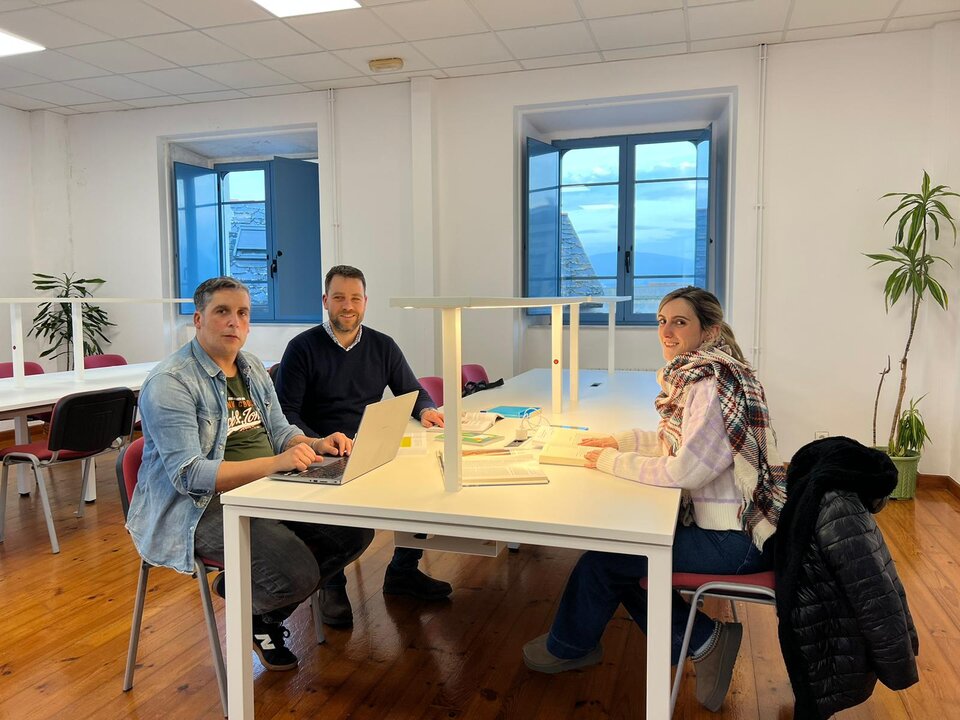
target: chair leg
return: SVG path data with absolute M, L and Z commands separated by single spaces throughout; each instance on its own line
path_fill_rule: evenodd
M 688 650 L 699 601 L 702 599 L 698 590 L 693 596 L 690 601 L 690 609 L 680 650 L 679 658 L 677 663 L 671 695 L 670 710 L 670 717 L 673 716 L 679 692 L 680 684 L 682 680 Z
M 0 473 L 0 542 L 3 542 L 5 529 L 5 513 L 7 493 L 9 464 L 3 462 L 2 469 L 2 473 Z
M 126 665 L 123 683 L 123 692 L 129 691 L 133 686 L 133 679 L 135 667 L 147 585 L 150 566 L 146 561 L 141 560 L 135 604 L 133 613 Z
M 84 499 L 86 496 L 91 466 L 93 462 L 93 457 L 82 459 L 82 481 L 80 499 L 76 513 L 76 517 L 80 518 L 84 517 Z
M 226 673 L 212 601 L 205 568 L 199 561 L 195 559 L 194 566 L 194 573 L 198 581 L 205 619 L 214 662 L 214 667 L 218 684 L 224 717 L 228 715 L 227 701 Z
M 48 498 L 46 487 L 45 474 L 42 467 L 32 462 L 38 490 L 44 512 L 53 554 L 58 554 L 60 551 Z
M 321 645 L 325 643 L 325 632 L 323 627 L 321 607 L 321 595 L 322 590 L 319 588 L 310 596 L 310 602 L 315 630 L 317 644 Z
M 736 603 L 734 599 L 730 599 L 730 603 L 732 616 L 734 622 L 739 622 L 739 618 Z

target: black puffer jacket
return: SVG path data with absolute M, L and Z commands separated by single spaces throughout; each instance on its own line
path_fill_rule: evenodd
M 918 640 L 902 584 L 872 513 L 880 510 L 897 481 L 896 470 L 887 456 L 843 436 L 809 443 L 794 455 L 787 474 L 788 498 L 778 525 L 776 562 L 777 600 L 781 647 L 796 699 L 794 720 L 826 719 L 839 711 L 865 701 L 871 694 L 878 679 L 891 689 L 903 689 L 918 681 L 915 657 L 918 652 Z

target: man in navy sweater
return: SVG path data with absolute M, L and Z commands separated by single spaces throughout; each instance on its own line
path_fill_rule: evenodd
M 443 426 L 444 420 L 429 395 L 420 385 L 395 341 L 388 336 L 362 324 L 367 301 L 365 277 L 360 270 L 352 266 L 338 265 L 330 269 L 325 278 L 324 306 L 329 320 L 291 339 L 283 355 L 276 378 L 276 387 L 282 410 L 290 423 L 302 429 L 307 436 L 323 437 L 336 430 L 350 435 L 356 432 L 365 406 L 380 400 L 387 386 L 395 396 L 416 390 L 420 393 L 412 414 L 426 427 Z M 426 601 L 446 598 L 452 591 L 451 584 L 428 577 L 418 567 L 423 550 L 398 547 L 386 571 L 383 590 L 385 594 L 407 594 Z M 327 583 L 322 592 L 322 618 L 325 623 L 335 626 L 348 626 L 354 621 L 346 589 L 346 578 L 342 572 Z

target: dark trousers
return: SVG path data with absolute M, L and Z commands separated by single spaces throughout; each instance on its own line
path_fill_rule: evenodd
M 374 538 L 374 530 L 254 518 L 250 521 L 252 600 L 253 612 L 272 622 L 281 622 L 317 589 L 322 579 L 335 572 L 342 574 L 342 568 L 361 554 Z M 223 518 L 219 495 L 211 499 L 198 524 L 195 535 L 195 550 L 198 555 L 222 563 L 224 559 Z
M 607 624 L 622 603 L 642 631 L 647 632 L 647 593 L 640 585 L 640 580 L 647 576 L 647 558 L 640 556 L 588 551 L 580 558 L 569 579 L 548 636 L 547 647 L 554 656 L 566 659 L 582 657 L 597 646 Z M 762 553 L 753 545 L 749 536 L 739 531 L 718 531 L 704 530 L 696 526 L 677 526 L 673 549 L 673 572 L 725 574 L 744 574 L 762 571 L 771 565 L 769 553 Z M 674 591 L 672 619 L 672 663 L 677 664 L 690 606 L 678 593 Z M 689 648 L 690 654 L 707 642 L 714 628 L 714 621 L 699 610 L 696 615 Z
M 413 548 L 397 547 L 387 570 L 402 572 L 413 570 L 417 568 L 419 561 L 423 555 L 423 549 L 417 548 Z M 342 570 L 332 575 L 324 584 L 325 588 L 342 588 L 346 586 L 346 577 Z

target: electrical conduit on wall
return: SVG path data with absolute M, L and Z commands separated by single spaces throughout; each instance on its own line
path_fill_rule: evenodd
M 334 187 L 321 189 L 321 193 L 331 196 L 333 240 L 334 255 L 331 265 L 342 263 L 342 256 L 341 211 L 339 194 L 340 178 L 337 150 L 335 90 L 331 88 L 327 92 L 328 114 L 328 138 Z
M 762 43 L 759 47 L 758 68 L 758 154 L 756 188 L 756 247 L 755 270 L 755 304 L 754 335 L 752 353 L 752 364 L 755 370 L 759 372 L 761 359 L 761 338 L 763 294 L 763 231 L 764 209 L 764 167 L 765 145 L 765 110 L 768 46 Z

